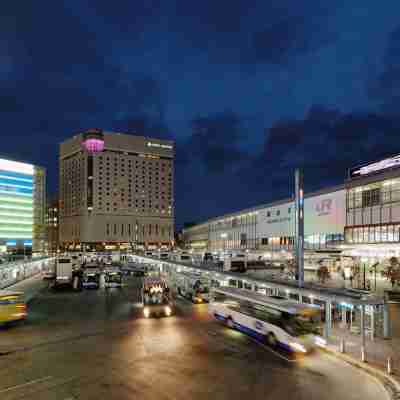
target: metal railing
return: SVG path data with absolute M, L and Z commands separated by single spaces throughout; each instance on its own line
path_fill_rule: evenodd
M 47 269 L 48 265 L 53 261 L 53 258 L 45 257 L 40 257 L 33 260 L 24 260 L 0 264 L 0 289 L 6 288 L 24 280 L 33 276 Z

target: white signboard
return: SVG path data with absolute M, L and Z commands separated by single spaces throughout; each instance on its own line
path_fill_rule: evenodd
M 321 195 L 305 199 L 305 205 L 304 209 L 305 217 L 305 236 L 315 234 L 343 234 L 345 223 L 345 215 L 346 211 L 345 206 L 345 190 L 341 190 L 335 192 Z
M 304 208 L 304 226 L 305 236 L 317 234 L 343 234 L 345 223 L 345 190 L 338 191 L 305 199 Z M 294 202 L 289 202 L 284 204 L 259 210 L 258 215 L 258 225 L 257 229 L 259 237 L 275 237 L 294 236 L 294 229 L 295 207 Z

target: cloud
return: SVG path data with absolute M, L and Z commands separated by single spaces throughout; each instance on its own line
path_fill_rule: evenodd
M 244 135 L 242 122 L 239 115 L 232 111 L 227 111 L 211 115 L 198 117 L 192 120 L 192 134 L 188 143 L 188 147 L 202 162 L 205 169 L 208 173 L 220 173 L 229 168 L 235 167 L 248 158 L 247 153 L 241 149 L 240 145 Z
M 272 64 L 283 65 L 288 63 L 292 58 L 296 56 L 314 52 L 334 42 L 337 37 L 323 26 L 323 21 L 327 19 L 317 15 L 308 16 L 304 15 L 289 16 L 276 22 L 257 32 L 253 35 L 252 40 L 255 61 Z
M 400 90 L 400 26 L 399 26 L 389 34 L 388 42 L 383 61 L 383 70 L 376 79 L 371 82 L 369 88 L 369 95 L 373 100 L 378 102 L 381 111 L 390 114 L 399 114 Z
M 278 178 L 284 184 L 296 167 L 301 167 L 305 170 L 306 180 L 310 188 L 316 188 L 323 185 L 343 183 L 348 168 L 358 164 L 383 157 L 400 151 L 400 145 L 395 145 L 400 125 L 400 119 L 374 113 L 342 113 L 336 109 L 331 109 L 321 106 L 313 106 L 302 120 L 291 119 L 273 125 L 266 133 L 266 137 L 264 151 L 260 158 L 264 163 L 265 168 L 270 171 L 270 176 Z M 268 178 L 263 180 L 268 188 L 269 185 Z

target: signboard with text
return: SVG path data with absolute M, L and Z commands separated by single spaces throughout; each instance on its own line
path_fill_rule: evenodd
M 395 156 L 391 157 L 375 162 L 359 167 L 357 167 L 350 169 L 350 178 L 355 178 L 377 173 L 381 172 L 385 170 L 396 168 L 400 167 L 400 154 Z

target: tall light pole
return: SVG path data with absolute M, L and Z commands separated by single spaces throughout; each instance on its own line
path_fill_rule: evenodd
M 300 169 L 296 169 L 295 172 L 295 241 L 296 257 L 298 287 L 302 287 L 304 283 L 304 194 L 303 171 Z

